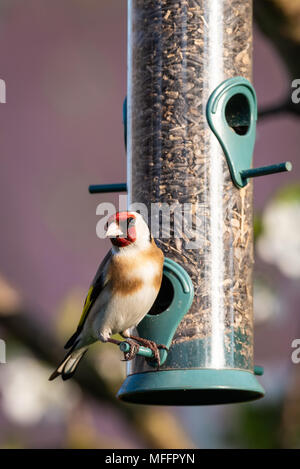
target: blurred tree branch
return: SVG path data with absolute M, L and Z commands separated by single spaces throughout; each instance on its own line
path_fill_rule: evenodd
M 300 1 L 298 0 L 254 0 L 254 18 L 256 23 L 264 35 L 268 37 L 275 47 L 285 64 L 290 77 L 289 83 L 289 87 L 286 91 L 287 95 L 284 101 L 268 108 L 259 111 L 259 117 L 267 117 L 271 115 L 288 112 L 300 117 L 300 105 L 292 102 L 291 97 L 291 83 L 293 79 L 300 78 Z
M 0 326 L 5 328 L 8 333 L 29 349 L 36 358 L 54 367 L 62 360 L 63 356 L 62 347 L 50 332 L 48 328 L 34 318 L 27 311 L 19 310 L 7 315 L 0 310 Z M 87 359 L 85 366 L 79 368 L 73 379 L 79 384 L 83 391 L 87 393 L 94 398 L 106 402 L 113 403 L 113 405 L 121 408 L 128 418 L 132 412 L 129 408 L 125 408 L 119 401 L 115 400 L 106 384 Z

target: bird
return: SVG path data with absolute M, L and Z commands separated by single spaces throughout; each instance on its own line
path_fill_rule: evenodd
M 122 211 L 114 214 L 109 217 L 105 228 L 107 237 L 113 245 L 104 258 L 99 267 L 88 291 L 77 329 L 65 345 L 65 349 L 69 349 L 67 354 L 50 377 L 50 381 L 59 376 L 65 381 L 73 376 L 79 363 L 91 345 L 99 340 L 103 342 L 109 342 L 119 345 L 120 341 L 110 337 L 118 333 L 129 342 L 131 347 L 128 353 L 124 355 L 126 361 L 135 357 L 140 345 L 148 347 L 153 351 L 153 359 L 157 361 L 159 367 L 160 361 L 159 348 L 168 350 L 166 346 L 147 339 L 131 335 L 132 328 L 136 327 L 152 307 L 161 287 L 163 271 L 164 255 L 153 239 L 148 226 L 141 214 L 131 211 Z

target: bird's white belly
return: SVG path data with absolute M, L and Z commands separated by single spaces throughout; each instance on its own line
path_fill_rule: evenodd
M 105 340 L 112 335 L 118 333 L 122 332 L 129 328 L 136 326 L 140 322 L 150 309 L 154 302 L 157 295 L 157 290 L 151 286 L 145 286 L 133 294 L 126 295 L 118 294 L 114 294 L 111 298 L 102 314 L 95 315 L 93 327 L 94 331 L 100 339 Z

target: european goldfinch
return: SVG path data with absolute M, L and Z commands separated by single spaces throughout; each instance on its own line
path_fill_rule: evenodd
M 76 331 L 64 346 L 71 349 L 49 379 L 52 380 L 61 374 L 63 381 L 72 377 L 81 359 L 90 345 L 98 340 L 105 342 L 120 343 L 110 336 L 118 333 L 152 349 L 155 357 L 159 365 L 159 348 L 165 348 L 145 339 L 131 336 L 129 330 L 140 322 L 150 309 L 158 294 L 162 279 L 164 257 L 162 252 L 156 245 L 151 235 L 148 227 L 141 215 L 135 212 L 119 212 L 109 218 L 106 229 L 106 237 L 110 238 L 113 246 L 103 260 L 98 270 L 86 297 L 82 314 Z M 133 354 L 127 355 L 127 359 L 133 358 L 138 347 L 131 340 Z

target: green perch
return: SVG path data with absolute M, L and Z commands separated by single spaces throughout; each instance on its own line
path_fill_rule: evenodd
M 139 346 L 139 350 L 137 353 L 137 354 L 146 358 L 152 358 L 153 356 L 153 351 L 148 348 L 143 346 Z M 120 350 L 124 353 L 128 353 L 129 352 L 131 348 L 129 343 L 125 341 L 122 341 L 119 345 Z

